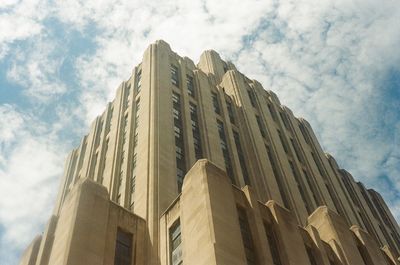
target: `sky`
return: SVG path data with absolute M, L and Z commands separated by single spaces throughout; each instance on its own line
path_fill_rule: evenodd
M 196 63 L 203 50 L 214 49 L 226 60 L 232 61 L 242 73 L 261 82 L 264 88 L 276 92 L 282 103 L 290 108 L 296 116 L 303 117 L 310 122 L 323 148 L 335 157 L 340 166 L 351 172 L 354 178 L 379 191 L 384 197 L 396 218 L 400 220 L 400 7 L 396 0 L 217 0 L 173 0 L 167 1 L 95 0 L 0 0 L 0 264 L 17 264 L 23 250 L 37 234 L 42 232 L 53 208 L 66 156 L 88 130 L 91 121 L 103 111 L 107 102 L 112 100 L 119 83 L 129 78 L 134 66 L 138 64 L 147 46 L 158 39 L 166 40 L 179 55 L 191 57 Z

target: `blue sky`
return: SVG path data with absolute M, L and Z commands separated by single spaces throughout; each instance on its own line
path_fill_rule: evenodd
M 400 5 L 391 0 L 330 0 L 324 1 L 306 0 L 192 1 L 173 0 L 162 3 L 157 1 L 93 0 L 2 0 L 0 4 L 0 264 L 16 264 L 23 249 L 35 235 L 41 232 L 52 210 L 66 155 L 87 131 L 90 123 L 113 97 L 117 86 L 128 77 L 148 45 L 158 39 L 166 40 L 175 51 L 196 61 L 203 50 L 214 49 L 226 59 L 234 62 L 240 71 L 260 81 L 266 89 L 275 91 L 283 103 L 310 122 L 324 149 L 335 157 L 340 166 L 350 171 L 356 179 L 381 192 L 398 220 L 400 215 Z

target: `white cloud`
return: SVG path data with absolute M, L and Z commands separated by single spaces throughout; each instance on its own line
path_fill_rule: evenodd
M 11 66 L 7 72 L 7 77 L 10 82 L 13 82 L 25 88 L 23 92 L 29 97 L 33 97 L 34 100 L 45 101 L 60 95 L 66 91 L 66 86 L 60 79 L 60 68 L 63 62 L 64 57 L 55 56 L 53 53 L 57 44 L 55 41 L 47 38 L 36 38 L 33 43 L 29 53 L 22 49 L 17 50 Z
M 21 250 L 28 245 L 34 236 L 43 230 L 43 224 L 50 215 L 50 211 L 54 205 L 55 194 L 57 189 L 58 181 L 61 175 L 67 147 L 57 139 L 48 126 L 30 115 L 22 113 L 10 105 L 1 105 L 0 110 L 1 119 L 0 134 L 0 154 L 4 154 L 0 161 L 0 224 L 4 232 L 1 237 L 0 257 L 5 264 L 10 264 L 15 258 L 16 252 L 11 250 Z

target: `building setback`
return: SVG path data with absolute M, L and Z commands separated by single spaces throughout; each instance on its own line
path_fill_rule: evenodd
M 179 56 L 162 40 L 148 46 L 140 64 L 134 69 L 130 78 L 119 86 L 115 98 L 92 124 L 89 132 L 68 156 L 55 208 L 43 235 L 36 237 L 24 253 L 19 264 L 42 265 L 136 265 L 221 264 L 318 265 L 385 265 L 400 264 L 400 229 L 382 197 L 375 191 L 354 180 L 350 173 L 338 166 L 334 158 L 323 151 L 307 120 L 295 117 L 290 109 L 282 105 L 272 91 L 265 90 L 259 82 L 250 79 L 238 71 L 232 63 L 223 61 L 215 51 L 210 50 L 203 53 L 197 66 L 188 58 Z

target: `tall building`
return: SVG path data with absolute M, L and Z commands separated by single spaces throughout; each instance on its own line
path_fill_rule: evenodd
M 20 264 L 53 265 L 121 265 L 236 264 L 261 265 L 384 265 L 399 264 L 400 240 L 400 229 L 381 196 L 376 192 L 355 181 L 349 172 L 340 168 L 333 157 L 323 151 L 308 122 L 294 116 L 290 109 L 282 105 L 272 91 L 265 90 L 259 82 L 250 79 L 238 71 L 232 63 L 223 61 L 215 51 L 204 51 L 197 66 L 188 58 L 179 56 L 163 41 L 157 41 L 145 51 L 142 62 L 134 68 L 131 77 L 119 86 L 115 98 L 92 124 L 89 132 L 69 155 L 54 211 L 43 234 L 35 238 L 22 257 Z

